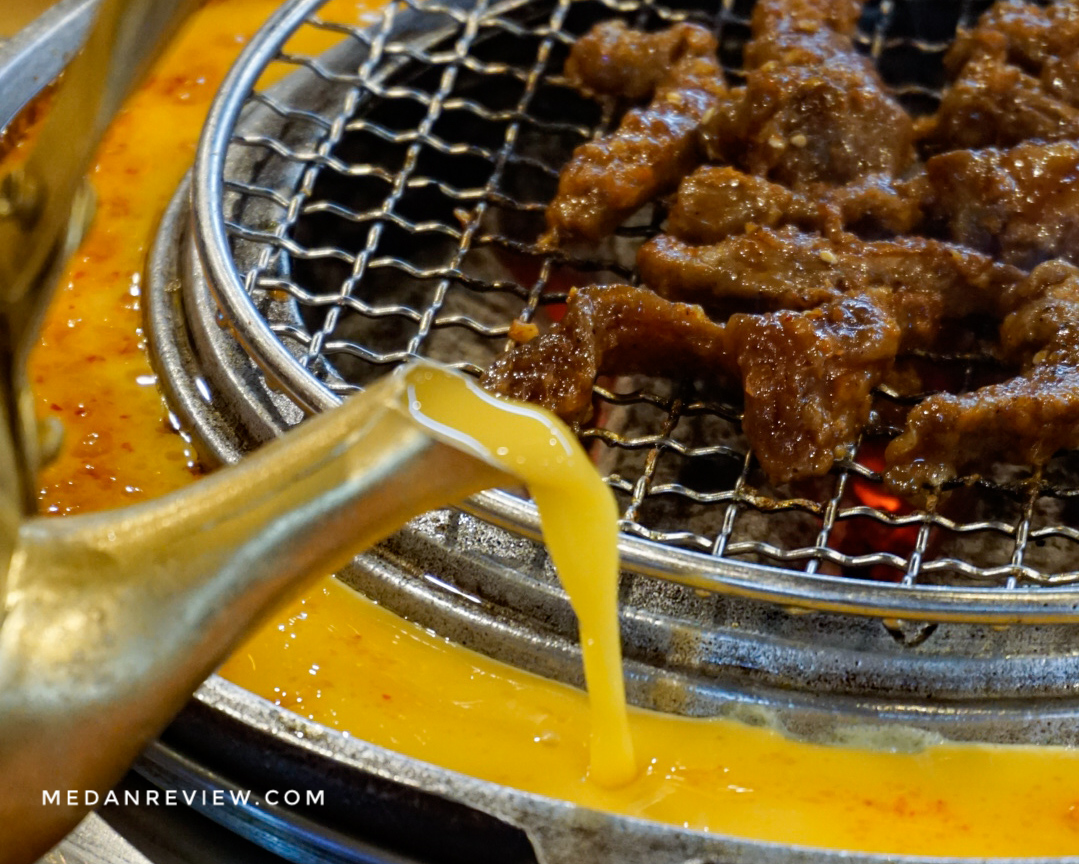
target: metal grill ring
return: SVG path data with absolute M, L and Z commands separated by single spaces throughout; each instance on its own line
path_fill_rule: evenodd
M 267 381 L 309 411 L 322 410 L 409 357 L 428 356 L 477 374 L 502 349 L 513 318 L 542 320 L 573 283 L 633 280 L 633 251 L 658 228 L 659 214 L 643 213 L 587 258 L 538 251 L 535 242 L 560 169 L 574 146 L 611 127 L 618 117 L 567 87 L 559 74 L 569 44 L 597 20 L 615 15 L 647 28 L 689 18 L 716 30 L 727 71 L 736 78 L 751 4 L 583 0 L 391 4 L 370 28 L 321 21 L 322 0 L 293 0 L 270 21 L 234 68 L 210 117 L 193 178 L 195 240 L 222 318 L 265 374 Z M 1010 465 L 960 486 L 929 512 L 901 509 L 883 493 L 872 446 L 866 445 L 824 479 L 793 488 L 771 488 L 757 467 L 738 425 L 740 405 L 709 402 L 688 385 L 621 379 L 597 387 L 599 423 L 581 433 L 620 498 L 625 568 L 699 588 L 802 607 L 906 619 L 994 622 L 1074 621 L 1079 607 L 1079 530 L 1071 526 L 1079 497 L 1079 458 L 1060 455 L 1040 472 Z M 911 111 L 932 110 L 942 82 L 940 61 L 958 24 L 972 22 L 987 3 L 884 2 L 868 2 L 857 41 Z M 468 507 L 485 519 L 535 537 L 539 526 L 531 503 L 497 491 L 476 497 Z M 338 45 L 313 57 L 290 51 L 290 40 L 300 30 L 317 31 Z M 284 85 L 259 91 L 259 79 L 275 69 L 294 71 Z M 936 357 L 970 374 L 982 357 Z

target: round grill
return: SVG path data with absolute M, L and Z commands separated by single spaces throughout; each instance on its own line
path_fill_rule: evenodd
M 612 108 L 584 99 L 559 74 L 570 43 L 598 20 L 615 16 L 651 29 L 685 18 L 715 29 L 728 72 L 736 79 L 751 3 L 549 2 L 393 4 L 368 28 L 321 21 L 319 1 L 290 3 L 271 21 L 229 79 L 207 129 L 195 176 L 196 237 L 224 318 L 272 383 L 310 410 L 321 410 L 410 357 L 427 356 L 477 374 L 503 349 L 512 319 L 544 321 L 573 285 L 634 280 L 633 252 L 660 225 L 661 212 L 641 213 L 586 257 L 538 250 L 544 210 L 573 147 L 617 123 Z M 760 472 L 739 428 L 739 404 L 705 400 L 692 387 L 636 378 L 610 380 L 597 387 L 597 422 L 581 432 L 619 497 L 627 567 L 696 585 L 823 608 L 970 620 L 1060 619 L 1072 616 L 1079 570 L 1079 531 L 1069 525 L 1079 491 L 1079 462 L 1069 453 L 1041 470 L 1003 465 L 990 476 L 967 478 L 937 506 L 915 512 L 890 495 L 880 482 L 879 441 L 896 430 L 879 421 L 857 453 L 820 481 L 775 489 Z M 870 2 L 862 21 L 859 42 L 910 110 L 929 111 L 938 99 L 942 57 L 958 24 L 974 22 L 985 3 Z M 472 506 L 495 521 L 535 534 L 535 513 L 505 493 L 488 493 Z M 317 31 L 338 45 L 314 57 L 290 52 L 289 43 L 301 31 Z M 968 382 L 975 379 L 984 357 L 931 357 Z M 284 87 L 259 91 L 260 78 L 294 71 Z
M 430 357 L 477 374 L 506 347 L 508 326 L 517 317 L 546 323 L 572 285 L 633 280 L 634 250 L 658 230 L 663 214 L 644 211 L 586 258 L 539 251 L 536 242 L 560 170 L 575 146 L 619 122 L 615 108 L 585 100 L 560 78 L 567 47 L 596 21 L 614 16 L 654 29 L 687 17 L 717 30 L 727 72 L 736 78 L 753 2 L 667 3 L 614 0 L 395 3 L 370 21 L 332 22 L 333 0 L 292 0 L 256 36 L 223 88 L 207 127 L 195 171 L 167 214 L 152 260 L 147 300 L 156 361 L 172 403 L 213 457 L 228 461 L 415 356 Z M 797 737 L 834 743 L 855 727 L 888 748 L 938 739 L 1079 744 L 1079 588 L 1079 537 L 1072 511 L 1079 487 L 1075 455 L 1060 455 L 1039 473 L 1014 465 L 957 485 L 934 510 L 910 511 L 882 487 L 876 457 L 891 431 L 880 421 L 854 456 L 820 481 L 782 488 L 769 487 L 740 433 L 740 404 L 709 401 L 690 385 L 627 377 L 597 386 L 596 423 L 580 432 L 620 499 L 623 521 L 620 611 L 628 699 L 638 706 L 685 715 L 728 716 L 771 725 Z M 407 793 L 420 789 L 523 828 L 543 861 L 883 861 L 883 856 L 790 849 L 602 815 L 454 774 L 333 733 L 214 678 L 173 734 L 178 751 L 244 772 L 272 763 L 367 785 L 373 775 Z M 536 515 L 528 500 L 498 491 L 420 518 L 339 575 L 382 605 L 457 642 L 552 679 L 583 685 L 575 619 L 540 543 Z M 867 2 L 859 43 L 911 111 L 932 110 L 942 81 L 941 60 L 958 24 L 973 21 L 988 3 Z M 930 357 L 970 383 L 980 379 L 986 358 Z M 233 739 L 255 743 L 237 757 Z M 880 417 L 895 397 L 882 391 Z

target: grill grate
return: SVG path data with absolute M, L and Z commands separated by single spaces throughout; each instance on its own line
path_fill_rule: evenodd
M 659 229 L 662 212 L 642 212 L 587 257 L 537 250 L 545 204 L 556 188 L 558 172 L 576 145 L 611 128 L 619 118 L 613 106 L 593 103 L 564 84 L 560 71 L 570 43 L 598 20 L 614 16 L 650 29 L 687 18 L 715 29 L 727 71 L 735 79 L 753 2 L 594 0 L 461 4 L 397 2 L 372 21 L 341 23 L 333 17 L 334 3 L 299 0 L 284 7 L 232 78 L 211 119 L 195 184 L 201 247 L 225 315 L 270 378 L 311 410 L 324 408 L 411 357 L 427 356 L 477 374 L 504 348 L 511 320 L 550 321 L 572 285 L 632 280 L 635 248 Z M 911 510 L 890 496 L 879 481 L 880 453 L 901 399 L 885 390 L 878 394 L 876 420 L 854 455 L 822 479 L 774 489 L 759 470 L 740 431 L 738 402 L 717 402 L 691 385 L 628 377 L 599 383 L 595 425 L 580 431 L 620 499 L 623 533 L 690 555 L 702 569 L 719 559 L 769 565 L 815 578 L 839 576 L 917 587 L 1050 588 L 1079 583 L 1079 456 L 1063 453 L 1041 470 L 1001 465 L 989 476 L 965 479 L 926 511 Z M 901 101 L 916 114 L 933 110 L 942 81 L 941 60 L 958 24 L 971 24 L 989 3 L 870 0 L 857 38 Z M 997 372 L 983 356 L 926 358 L 969 386 Z M 296 71 L 283 87 L 255 91 L 256 79 Z M 316 37 L 323 46 L 315 53 L 295 47 Z

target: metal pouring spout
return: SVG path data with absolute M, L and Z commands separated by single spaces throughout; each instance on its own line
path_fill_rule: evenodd
M 57 519 L 31 518 L 33 478 L 38 466 L 38 436 L 25 377 L 26 356 L 55 274 L 81 235 L 93 205 L 81 182 L 97 141 L 137 74 L 193 3 L 158 0 L 103 0 L 87 45 L 70 67 L 27 166 L 0 181 L 0 492 L 0 584 L 4 599 L 0 627 L 0 864 L 34 861 L 78 822 L 88 808 L 44 803 L 44 790 L 108 790 L 248 629 L 290 590 L 299 590 L 304 578 L 328 573 L 417 514 L 507 480 L 506 474 L 476 456 L 440 442 L 410 419 L 405 399 L 408 367 L 244 460 L 183 491 L 147 504 L 98 515 Z
M 8 576 L 7 615 L 0 630 L 0 773 L 0 863 L 31 861 L 79 820 L 86 808 L 43 806 L 43 789 L 107 790 L 249 628 L 306 578 L 328 573 L 420 513 L 508 480 L 505 474 L 473 456 L 435 440 L 410 419 L 403 403 L 408 371 L 406 367 L 339 408 L 311 420 L 291 434 L 185 490 L 147 504 L 95 516 L 26 520 L 20 527 Z

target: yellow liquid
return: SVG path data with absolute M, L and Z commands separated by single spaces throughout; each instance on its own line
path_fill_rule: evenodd
M 632 783 L 605 789 L 587 778 L 591 711 L 586 694 L 490 660 L 402 620 L 330 579 L 279 613 L 221 668 L 223 676 L 297 713 L 370 742 L 470 775 L 606 811 L 738 836 L 819 847 L 927 855 L 984 856 L 1066 855 L 1079 851 L 1079 753 L 1071 749 L 945 744 L 914 753 L 896 753 L 792 741 L 775 732 L 726 720 L 692 720 L 630 708 L 631 731 L 642 770 Z
M 422 367 L 409 374 L 409 408 L 415 420 L 441 437 L 465 444 L 465 449 L 480 453 L 526 483 L 540 514 L 544 539 L 559 577 L 578 616 L 585 674 L 593 706 L 590 779 L 602 786 L 611 787 L 629 783 L 637 773 L 626 712 L 617 608 L 618 578 L 618 515 L 614 497 L 577 441 L 560 421 L 537 408 L 496 399 L 458 376 Z
M 631 730 L 641 771 L 631 784 L 608 790 L 587 779 L 592 713 L 585 694 L 491 661 L 399 619 L 328 579 L 283 609 L 222 668 L 224 675 L 276 703 L 349 734 L 470 775 L 594 807 L 742 836 L 806 845 L 915 854 L 984 856 L 1075 854 L 1079 847 L 1079 755 L 1073 749 L 942 745 L 912 755 L 804 744 L 728 721 L 691 721 L 630 709 Z M 62 418 L 69 435 L 63 453 L 40 481 L 41 508 L 54 513 L 95 511 L 162 493 L 194 480 L 193 453 L 169 428 L 145 353 L 139 307 L 143 262 L 160 214 L 189 164 L 206 107 L 228 65 L 250 33 L 280 5 L 276 0 L 211 0 L 129 104 L 102 148 L 94 174 L 100 216 L 64 279 L 31 369 L 41 412 Z M 354 18 L 368 7 L 362 2 L 334 2 Z

